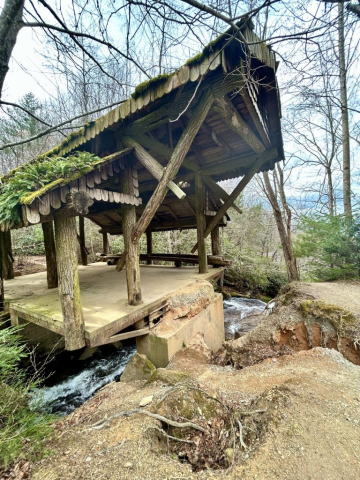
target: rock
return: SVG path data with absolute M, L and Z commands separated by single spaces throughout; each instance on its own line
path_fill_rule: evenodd
M 151 404 L 151 403 L 153 399 L 153 395 L 145 397 L 140 401 L 139 405 L 140 407 L 144 407 L 150 404 Z
M 189 379 L 190 378 L 187 373 L 175 370 L 168 370 L 164 368 L 157 368 L 151 376 L 149 381 L 152 382 L 159 381 L 166 384 L 170 385 L 174 385 L 180 383 Z
M 127 365 L 120 379 L 121 382 L 130 382 L 138 380 L 149 380 L 153 373 L 155 372 L 156 368 L 150 360 L 144 355 L 136 353 L 131 359 Z

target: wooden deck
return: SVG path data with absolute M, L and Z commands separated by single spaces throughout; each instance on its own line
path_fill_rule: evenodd
M 113 266 L 108 266 L 103 263 L 97 263 L 84 267 L 80 265 L 79 270 L 82 303 L 85 323 L 85 336 L 87 345 L 93 346 L 117 340 L 114 335 L 138 321 L 144 318 L 164 305 L 173 292 L 200 279 L 210 280 L 221 277 L 222 269 L 216 268 L 209 268 L 209 274 L 198 274 L 198 267 L 188 267 L 176 268 L 172 266 L 141 266 L 141 279 L 144 304 L 136 306 L 129 306 L 127 300 L 127 291 L 125 271 L 117 272 Z M 63 320 L 59 298 L 58 289 L 47 290 L 46 277 L 46 271 L 16 278 L 12 280 L 5 281 L 5 294 L 6 304 L 12 316 L 12 322 L 16 323 L 18 317 L 41 326 L 63 336 Z

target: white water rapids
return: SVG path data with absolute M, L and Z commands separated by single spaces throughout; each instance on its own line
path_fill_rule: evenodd
M 91 359 L 81 362 L 77 359 L 77 372 L 67 375 L 68 367 L 63 367 L 65 371 L 61 372 L 61 366 L 56 366 L 56 374 L 65 377 L 54 385 L 45 387 L 38 391 L 33 392 L 33 405 L 37 404 L 41 409 L 60 415 L 68 414 L 94 395 L 100 388 L 116 379 L 120 376 L 128 362 L 136 350 L 135 344 L 122 347 L 116 351 L 107 352 L 100 349 Z M 225 334 L 227 339 L 232 339 L 237 331 L 240 336 L 253 328 L 261 317 L 253 315 L 264 312 L 266 304 L 260 300 L 244 298 L 233 298 L 224 302 Z

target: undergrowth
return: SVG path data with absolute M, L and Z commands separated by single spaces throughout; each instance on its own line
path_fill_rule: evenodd
M 0 223 L 12 227 L 21 221 L 21 213 L 20 206 L 23 198 L 34 194 L 34 198 L 41 195 L 44 188 L 51 183 L 57 181 L 60 183 L 65 179 L 72 179 L 88 172 L 92 170 L 93 164 L 98 162 L 100 158 L 87 152 L 78 152 L 67 157 L 47 157 L 41 161 L 27 164 L 23 169 L 15 171 L 13 175 L 7 178 L 1 189 L 0 196 Z M 25 203 L 31 203 L 30 201 Z
M 4 324 L 0 324 L 0 469 L 8 467 L 20 459 L 34 460 L 45 454 L 44 442 L 50 435 L 52 430 L 50 426 L 51 416 L 39 413 L 35 406 L 29 407 L 29 397 L 31 390 L 38 386 L 38 381 L 28 379 L 24 370 L 20 368 L 20 361 L 29 355 L 20 339 L 17 327 L 4 328 Z

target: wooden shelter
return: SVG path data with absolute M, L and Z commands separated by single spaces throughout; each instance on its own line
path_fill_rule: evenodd
M 39 162 L 48 157 L 55 159 L 79 152 L 88 152 L 99 157 L 87 172 L 58 178 L 20 199 L 21 218 L 16 227 L 43 223 L 50 288 L 56 285 L 58 275 L 67 349 L 76 349 L 84 345 L 84 326 L 77 269 L 77 237 L 75 217 L 86 217 L 99 226 L 104 238 L 104 252 L 107 253 L 107 234 L 120 234 L 124 236 L 125 251 L 117 260 L 117 270 L 126 269 L 128 303 L 135 306 L 142 303 L 138 246 L 140 236 L 146 233 L 148 246 L 146 261 L 151 264 L 152 256 L 151 234 L 156 231 L 197 228 L 197 243 L 192 249 L 193 257 L 183 257 L 199 264 L 199 273 L 207 273 L 208 263 L 205 238 L 212 235 L 213 255 L 219 256 L 219 226 L 225 226 L 229 219 L 227 212 L 247 184 L 257 172 L 272 169 L 275 163 L 284 158 L 280 123 L 280 105 L 276 79 L 276 62 L 274 53 L 255 35 L 250 20 L 240 24 L 241 39 L 236 31 L 227 31 L 178 70 L 168 75 L 161 75 L 138 86 L 130 99 L 71 135 L 57 147 L 33 162 Z M 218 181 L 241 177 L 240 181 L 230 195 L 219 185 Z M 80 223 L 80 243 L 83 264 L 86 260 L 83 219 Z M 52 227 L 53 220 L 55 225 L 55 244 Z M 170 258 L 179 264 L 182 258 Z M 3 179 L 5 184 L 14 173 Z M 28 169 L 28 164 L 17 169 Z

